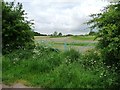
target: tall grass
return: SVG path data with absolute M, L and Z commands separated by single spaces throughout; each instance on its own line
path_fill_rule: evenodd
M 51 48 L 41 46 L 37 46 L 34 50 L 35 51 L 21 50 L 17 51 L 12 53 L 8 55 L 5 55 L 2 57 L 3 61 L 3 83 L 7 84 L 11 84 L 15 82 L 20 80 L 24 80 L 27 82 L 26 85 L 34 86 L 38 87 L 59 88 L 103 88 L 112 87 L 116 80 L 115 76 L 117 75 L 114 73 L 109 72 L 109 71 L 104 65 L 101 60 L 100 54 L 94 50 L 82 54 L 77 51 L 73 50 L 69 50 L 64 52 Z

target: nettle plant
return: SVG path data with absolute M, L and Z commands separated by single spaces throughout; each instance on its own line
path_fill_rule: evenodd
M 106 65 L 114 67 L 115 66 L 119 71 L 120 65 L 120 2 L 116 2 L 118 3 L 111 3 L 111 5 L 109 5 L 103 9 L 101 13 L 89 15 L 92 17 L 92 20 L 88 21 L 87 24 L 91 25 L 90 29 L 95 29 L 95 27 L 98 31 L 97 35 L 97 39 L 98 37 L 100 38 L 99 41 L 98 46 L 101 50 L 101 54 Z

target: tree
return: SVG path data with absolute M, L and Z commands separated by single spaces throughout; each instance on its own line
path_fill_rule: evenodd
M 56 30 L 53 34 L 53 36 L 57 36 L 58 34 Z
M 62 36 L 62 35 L 61 31 L 58 35 L 58 36 Z
M 110 66 L 113 67 L 115 66 L 117 71 L 118 69 L 119 71 L 120 65 L 120 2 L 115 2 L 117 3 L 111 3 L 113 4 L 106 6 L 108 7 L 105 7 L 102 13 L 94 14 L 91 15 L 91 16 L 93 19 L 86 23 L 88 24 L 92 24 L 91 29 L 97 28 L 99 31 L 97 35 L 97 37 L 99 37 L 100 38 L 99 43 L 98 45 L 101 50 L 101 55 L 102 53 L 103 60 L 105 63 L 105 64 Z
M 31 48 L 33 44 L 34 46 L 33 38 L 34 40 L 34 34 L 32 30 L 32 26 L 33 24 L 31 20 L 29 21 L 27 20 L 25 16 L 26 14 L 24 10 L 23 9 L 22 3 L 17 3 L 15 6 L 14 2 L 9 2 L 11 3 L 5 2 L 3 0 L 2 5 L 2 26 L 3 24 L 2 29 L 2 37 L 3 41 L 2 44 L 2 48 L 3 54 L 5 54 L 13 51 L 17 49 L 24 49 L 31 46 Z
M 1 8 L 2 10 L 2 5 L 0 0 L 0 55 L 2 55 L 2 11 Z
M 96 32 L 92 31 L 91 32 L 90 30 L 89 35 L 96 35 Z
M 34 36 L 40 36 L 41 34 L 37 32 L 34 32 Z
M 47 34 L 41 34 L 38 32 L 34 32 L 34 36 L 47 36 Z

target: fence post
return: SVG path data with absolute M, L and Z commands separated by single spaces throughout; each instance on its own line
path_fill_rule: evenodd
M 65 41 L 64 44 L 64 50 L 67 50 L 67 45 Z

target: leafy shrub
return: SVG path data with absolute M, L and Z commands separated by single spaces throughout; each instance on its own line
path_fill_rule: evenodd
M 95 49 L 90 50 L 87 51 L 83 54 L 82 55 L 81 60 L 80 58 L 79 63 L 84 64 L 82 65 L 86 68 L 92 69 L 97 68 L 103 66 L 103 61 L 101 59 L 101 55 L 99 51 Z
M 116 2 L 116 3 L 109 5 L 104 9 L 102 13 L 94 14 L 90 16 L 94 18 L 88 22 L 88 24 L 92 24 L 91 28 L 94 29 L 92 28 L 97 28 L 99 30 L 97 36 L 98 37 L 100 38 L 99 43 L 98 45 L 101 50 L 102 48 L 101 53 L 103 57 L 103 61 L 107 64 L 106 65 L 113 67 L 116 66 L 114 67 L 120 68 L 120 62 L 119 64 L 120 60 L 120 24 L 119 26 L 120 22 L 120 2 Z M 120 70 L 118 69 L 117 69 L 118 71 Z
M 34 34 L 32 30 L 32 26 L 33 24 L 32 22 L 25 19 L 26 15 L 25 17 L 25 11 L 24 11 L 21 3 L 17 3 L 16 6 L 14 2 L 12 2 L 10 3 L 2 1 L 2 15 L 3 13 L 2 22 L 2 37 L 3 41 L 2 44 L 2 48 L 3 54 L 9 53 L 17 49 L 33 48 L 34 48 L 34 44 L 33 37 L 34 39 Z

